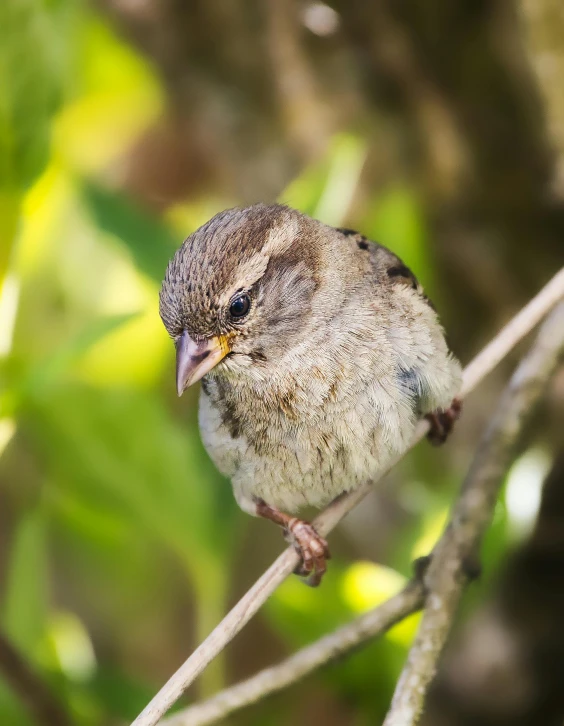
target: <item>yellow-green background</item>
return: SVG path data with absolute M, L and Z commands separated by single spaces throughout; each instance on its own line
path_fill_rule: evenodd
M 2 0 L 0 7 L 0 441 L 0 629 L 68 709 L 75 726 L 127 723 L 284 546 L 278 531 L 236 509 L 229 484 L 215 472 L 199 441 L 196 419 L 197 390 L 191 390 L 179 401 L 175 396 L 173 348 L 158 317 L 157 295 L 166 263 L 183 238 L 217 211 L 250 200 L 235 184 L 198 184 L 154 207 L 126 187 L 128 156 L 169 111 L 168 87 L 157 68 L 121 35 L 110 18 L 91 5 L 70 0 Z M 437 452 L 424 444 L 407 460 L 366 511 L 381 511 L 371 538 L 370 522 L 358 519 L 361 535 L 354 537 L 355 520 L 332 537 L 333 560 L 322 588 L 311 591 L 293 577 L 281 587 L 249 627 L 203 675 L 185 702 L 207 695 L 271 663 L 393 594 L 410 574 L 411 560 L 429 551 L 444 524 L 450 502 L 466 466 L 490 403 L 483 398 L 469 413 L 470 422 L 449 451 Z M 360 123 L 335 124 L 315 154 L 303 155 L 275 196 L 333 225 L 355 227 L 393 248 L 412 267 L 442 311 L 461 355 L 467 359 L 507 315 L 493 312 L 465 347 L 463 324 L 448 306 L 454 295 L 439 261 L 423 180 L 406 172 L 362 178 L 374 149 L 387 143 L 386 123 L 373 117 L 371 129 Z M 382 717 L 418 620 L 414 616 L 361 652 L 233 719 L 240 724 L 372 724 Z M 487 547 L 486 573 L 468 607 L 482 599 L 500 558 L 525 535 L 536 511 L 533 503 L 511 509 L 501 500 Z M 27 726 L 36 722 L 0 674 L 0 725 Z M 549 457 L 540 441 L 525 456 L 537 487 Z M 472 308 L 472 295 L 466 291 L 465 307 Z

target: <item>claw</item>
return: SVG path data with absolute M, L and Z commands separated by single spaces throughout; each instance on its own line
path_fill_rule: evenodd
M 292 517 L 269 505 L 261 499 L 256 499 L 256 514 L 270 520 L 283 527 L 285 537 L 294 547 L 300 556 L 301 561 L 294 571 L 298 575 L 306 578 L 306 584 L 315 587 L 319 585 L 326 570 L 326 561 L 331 557 L 326 540 L 319 535 L 311 524 L 297 518 Z
M 294 518 L 287 523 L 286 530 L 301 558 L 301 562 L 295 570 L 296 574 L 307 578 L 306 583 L 314 588 L 319 585 L 327 568 L 326 561 L 331 558 L 327 542 L 319 535 L 311 524 L 298 519 Z
M 424 417 L 430 422 L 430 428 L 427 437 L 433 445 L 439 445 L 445 442 L 452 431 L 455 422 L 460 416 L 462 408 L 462 400 L 455 398 L 448 409 L 428 414 Z

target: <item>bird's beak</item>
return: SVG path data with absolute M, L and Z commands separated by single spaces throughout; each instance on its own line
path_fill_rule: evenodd
M 176 350 L 176 379 L 178 395 L 181 396 L 186 388 L 199 380 L 221 361 L 230 350 L 225 336 L 220 336 L 201 341 L 194 341 L 185 330 L 177 341 Z

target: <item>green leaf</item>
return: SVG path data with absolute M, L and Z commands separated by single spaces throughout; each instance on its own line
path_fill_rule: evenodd
M 286 188 L 280 197 L 280 201 L 294 207 L 311 216 L 333 226 L 340 226 L 345 222 L 355 193 L 366 156 L 366 144 L 358 138 L 347 134 L 339 134 L 333 139 L 327 154 L 322 160 L 309 167 Z
M 7 634 L 17 647 L 28 655 L 33 655 L 44 634 L 47 612 L 47 588 L 46 579 L 47 575 L 45 519 L 43 507 L 39 505 L 33 510 L 25 514 L 21 519 L 17 529 L 9 564 L 6 590 L 3 603 L 2 624 Z
M 426 226 L 421 205 L 414 191 L 406 186 L 395 185 L 378 196 L 368 214 L 359 222 L 359 228 L 367 237 L 388 247 L 401 258 L 420 280 L 428 292 L 433 293 L 433 268 L 430 260 Z
M 65 386 L 40 389 L 26 417 L 43 452 L 50 480 L 67 499 L 76 499 L 81 504 L 74 511 L 89 510 L 127 521 L 135 536 L 145 538 L 173 552 L 189 577 L 197 594 L 196 631 L 202 638 L 214 627 L 223 612 L 230 571 L 228 560 L 232 557 L 235 526 L 242 516 L 235 506 L 229 484 L 218 475 L 201 446 L 196 429 L 179 426 L 170 416 L 157 395 L 141 391 L 104 391 Z M 206 678 L 209 689 L 222 686 L 221 664 L 219 660 Z
M 29 713 L 23 704 L 4 682 L 0 676 L 0 723 L 12 726 L 37 726 Z
M 69 368 L 92 346 L 105 336 L 136 317 L 137 313 L 110 316 L 96 320 L 84 328 L 76 335 L 72 337 L 41 362 L 32 366 L 25 372 L 16 374 L 13 379 L 6 375 L 7 382 L 0 398 L 1 409 L 4 416 L 14 416 L 27 398 L 37 396 L 42 390 L 55 385 L 68 373 Z
M 22 197 L 26 190 L 42 171 L 47 163 L 49 148 L 50 122 L 61 96 L 61 24 L 56 22 L 59 15 L 58 3 L 47 3 L 40 0 L 1 0 L 0 5 L 0 291 L 8 267 L 18 228 Z
M 170 416 L 157 395 L 141 391 L 98 390 L 67 385 L 37 390 L 28 403 L 27 419 L 46 458 L 46 465 L 53 481 L 69 495 L 79 498 L 83 506 L 120 513 L 175 551 L 191 568 L 205 570 L 223 552 L 233 521 L 234 505 L 225 510 L 222 500 L 232 497 L 228 484 L 218 476 L 200 444 L 197 431 L 179 426 Z
M 57 51 L 60 46 L 60 25 L 55 22 L 57 18 L 57 3 L 47 3 L 40 0 L 3 0 L 0 4 L 0 120 L 0 189 L 24 189 L 39 175 L 46 164 L 49 146 L 50 121 L 60 99 L 61 77 Z
M 88 690 L 95 695 L 99 703 L 103 705 L 107 712 L 120 718 L 124 721 L 131 722 L 142 709 L 154 694 L 153 689 L 135 680 L 130 676 L 115 668 L 107 666 L 99 668 Z
M 104 337 L 136 317 L 138 313 L 132 313 L 105 317 L 96 320 L 62 345 L 50 357 L 33 367 L 27 377 L 25 387 L 33 387 L 51 385 L 58 379 L 85 353 L 96 343 Z
M 21 194 L 11 189 L 0 189 L 0 293 L 9 265 L 14 241 L 15 241 L 18 228 L 21 206 Z
M 118 238 L 129 250 L 138 268 L 151 278 L 159 282 L 163 279 L 165 268 L 178 246 L 178 242 L 164 224 L 155 216 L 149 214 L 135 205 L 123 195 L 105 190 L 96 184 L 85 182 L 82 188 L 83 199 L 97 226 L 106 232 Z

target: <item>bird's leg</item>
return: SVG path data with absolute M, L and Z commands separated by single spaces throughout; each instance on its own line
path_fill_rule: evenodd
M 462 408 L 462 402 L 459 398 L 454 398 L 449 408 L 443 411 L 437 411 L 426 415 L 425 417 L 430 423 L 430 428 L 427 437 L 432 444 L 439 445 L 446 441 L 453 428 L 455 422 L 460 416 Z
M 326 570 L 326 560 L 330 559 L 330 554 L 326 540 L 321 537 L 310 523 L 288 515 L 269 505 L 263 499 L 256 499 L 256 511 L 257 515 L 274 522 L 283 528 L 286 538 L 292 543 L 302 560 L 294 572 L 301 576 L 308 576 L 306 583 L 314 588 L 319 585 Z

